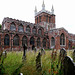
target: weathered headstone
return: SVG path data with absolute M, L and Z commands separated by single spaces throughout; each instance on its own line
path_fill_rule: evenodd
M 23 61 L 26 60 L 26 52 L 27 48 L 26 44 L 24 44 L 23 49 L 23 58 L 22 56 Z
M 72 56 L 73 56 L 73 60 L 75 63 L 75 49 Z
M 35 53 L 37 51 L 37 47 L 35 47 L 34 49 Z
M 64 59 L 63 64 L 63 71 L 64 75 L 75 75 L 75 66 L 72 58 L 68 56 L 67 55 Z
M 41 65 L 41 53 L 39 52 L 36 58 L 36 69 L 37 71 L 41 71 L 42 70 Z
M 45 51 L 43 47 L 41 50 L 41 54 L 45 54 Z
M 67 53 L 65 49 L 63 47 L 60 51 L 60 59 L 63 63 L 64 58 L 67 56 Z
M 35 48 L 34 44 L 33 46 L 32 44 L 32 50 L 36 49 Z

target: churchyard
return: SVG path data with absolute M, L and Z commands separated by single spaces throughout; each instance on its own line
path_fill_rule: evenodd
M 62 50 L 61 49 L 61 53 L 59 49 L 58 51 L 53 50 L 55 51 L 51 50 L 45 50 L 41 49 L 43 50 L 37 50 L 39 51 L 33 50 L 34 51 L 29 50 L 31 51 L 26 51 L 25 53 L 22 51 L 17 52 L 17 51 L 8 52 L 4 55 L 2 55 L 2 57 L 0 53 L 0 69 L 1 74 L 0 75 L 20 75 L 20 73 L 23 73 L 23 75 L 68 75 L 69 72 L 69 75 L 70 75 L 71 72 L 71 75 L 75 75 L 74 72 L 75 74 L 75 68 L 74 64 L 75 60 L 75 56 L 74 52 L 73 54 L 74 50 L 69 50 L 69 51 L 67 50 L 66 52 Z M 63 62 L 64 60 L 64 64 Z M 66 73 L 67 71 L 68 73 Z

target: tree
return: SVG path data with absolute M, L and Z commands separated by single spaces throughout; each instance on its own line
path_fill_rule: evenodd
M 2 26 L 0 23 L 0 30 Z

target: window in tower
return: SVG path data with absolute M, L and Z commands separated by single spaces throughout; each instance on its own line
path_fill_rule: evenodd
M 46 16 L 46 22 L 48 22 L 48 16 Z
M 41 22 L 41 16 L 39 16 L 39 22 Z
M 37 18 L 37 24 L 38 22 L 38 16 Z
M 51 17 L 49 17 L 49 24 L 51 21 Z

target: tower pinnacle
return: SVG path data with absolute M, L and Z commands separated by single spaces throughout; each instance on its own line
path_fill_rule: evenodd
M 35 14 L 36 16 L 37 10 L 36 5 L 35 7 L 35 12 L 34 10 Z
M 43 10 L 45 10 L 45 7 L 44 0 L 43 0 L 42 9 Z
M 54 13 L 54 9 L 52 4 L 52 8 L 51 11 L 53 15 Z

